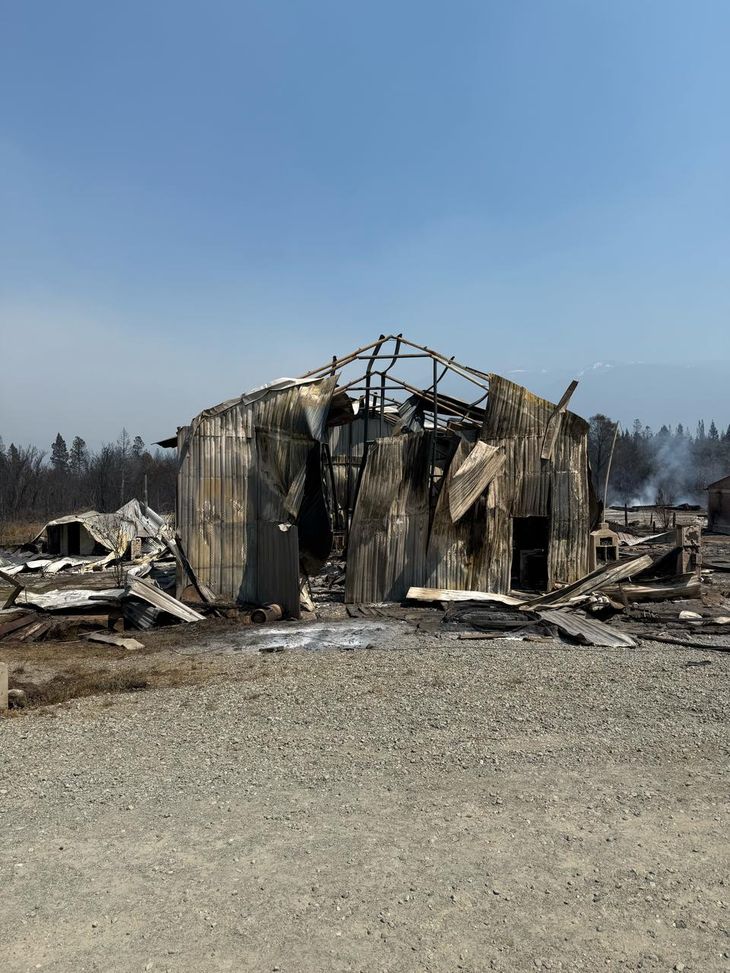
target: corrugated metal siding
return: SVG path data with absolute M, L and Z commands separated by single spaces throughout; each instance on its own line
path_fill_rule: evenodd
M 411 585 L 422 585 L 425 577 L 429 516 L 428 490 L 431 435 L 422 433 L 413 433 L 378 440 L 370 447 L 363 475 L 349 539 L 345 598 L 350 603 L 402 600 Z
M 324 437 L 329 404 L 336 384 L 336 375 L 316 382 L 273 388 L 202 413 L 179 437 L 178 522 L 187 557 L 200 580 L 222 598 L 257 603 L 276 600 L 288 614 L 299 614 L 299 555 L 297 526 L 282 531 L 279 525 L 295 520 L 303 495 L 307 458 L 310 450 Z
M 562 413 L 552 460 L 541 460 L 542 445 L 549 420 L 555 409 L 552 403 L 497 375 L 490 375 L 487 411 L 481 440 L 505 450 L 506 464 L 488 489 L 488 529 L 490 544 L 487 589 L 503 593 L 509 591 L 512 554 L 512 517 L 544 516 L 550 518 L 550 536 L 548 574 L 548 585 L 575 580 L 588 571 L 588 537 L 590 526 L 587 450 L 587 422 L 569 412 Z
M 337 502 L 341 511 L 352 510 L 358 475 L 363 456 L 365 429 L 364 414 L 359 414 L 352 423 L 331 428 L 328 432 L 329 445 L 335 484 Z M 376 439 L 392 436 L 394 423 L 380 416 L 379 412 L 371 411 L 368 423 L 368 439 L 372 441 Z
M 251 490 L 250 477 L 244 472 L 251 467 L 254 452 L 249 409 L 239 407 L 202 421 L 195 430 L 183 429 L 179 433 L 178 512 L 178 525 L 187 556 L 200 581 L 210 587 L 213 592 L 226 598 L 235 599 L 242 581 L 242 565 L 248 562 L 251 526 L 255 519 L 255 495 Z
M 449 511 L 450 483 L 470 452 L 468 445 L 460 443 L 448 470 L 434 516 L 428 548 L 426 584 L 431 587 L 508 593 L 511 586 L 513 517 L 548 516 L 550 524 L 548 565 L 549 583 L 573 581 L 588 571 L 588 537 L 590 518 L 587 449 L 587 423 L 569 412 L 561 414 L 552 460 L 541 460 L 542 443 L 555 406 L 524 388 L 492 374 L 486 414 L 481 440 L 505 453 L 504 465 L 491 481 L 486 492 L 458 523 L 453 525 Z
M 428 545 L 426 586 L 459 590 L 486 590 L 486 576 L 488 551 L 487 504 L 482 496 L 457 523 L 453 523 L 450 510 L 450 491 L 452 480 L 468 456 L 471 446 L 461 439 L 445 475 L 444 483 L 437 502 Z

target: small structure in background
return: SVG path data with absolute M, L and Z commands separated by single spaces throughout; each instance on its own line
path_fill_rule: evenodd
M 64 516 L 48 522 L 32 542 L 39 545 L 42 552 L 51 555 L 90 557 L 113 553 L 123 557 L 131 547 L 133 556 L 138 557 L 160 546 L 159 536 L 169 531 L 164 518 L 134 498 L 116 511 L 109 513 L 90 511 Z
M 121 567 L 132 562 L 138 569 L 149 565 L 158 558 L 167 559 L 176 556 L 170 546 L 175 534 L 167 520 L 134 498 L 116 511 L 109 513 L 90 511 L 67 515 L 50 521 L 29 543 L 0 551 L 0 570 L 9 576 L 31 572 L 40 572 L 44 574 L 97 572 L 109 569 L 115 570 L 121 583 Z
M 591 532 L 590 563 L 590 570 L 594 570 L 601 564 L 619 560 L 619 552 L 620 540 L 618 534 L 609 527 L 608 523 L 602 522 L 597 529 Z
M 708 530 L 715 533 L 730 534 L 730 474 L 708 485 Z

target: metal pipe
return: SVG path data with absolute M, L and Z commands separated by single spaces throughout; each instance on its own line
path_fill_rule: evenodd
M 391 366 L 395 357 L 396 360 L 405 359 L 411 359 L 432 358 L 433 356 L 427 353 L 405 353 L 399 352 L 399 353 L 380 355 L 381 354 L 367 355 L 363 354 L 357 356 L 356 360 L 368 361 L 373 360 L 391 360 Z
M 254 609 L 251 614 L 251 621 L 256 624 L 264 624 L 272 621 L 276 621 L 282 618 L 283 614 L 282 608 L 277 604 L 273 603 Z
M 607 466 L 604 490 L 603 508 L 604 520 L 605 522 L 605 513 L 607 509 L 607 495 L 611 468 L 619 427 L 619 423 L 617 422 L 615 427 L 614 436 Z
M 436 457 L 437 421 L 438 417 L 438 375 L 437 362 L 434 358 L 433 363 L 433 424 L 431 448 L 430 480 L 429 485 L 429 511 L 431 517 L 435 508 L 434 497 L 435 471 Z
M 405 338 L 401 338 L 403 344 L 426 352 L 432 357 L 456 371 L 460 370 L 466 373 L 471 373 L 463 376 L 478 385 L 481 384 L 475 380 L 473 376 L 477 376 L 483 379 L 488 379 L 489 373 L 483 372 L 472 367 L 464 365 L 456 361 L 455 358 L 448 359 L 444 356 L 426 346 L 422 346 Z
M 349 540 L 350 520 L 351 519 L 352 505 L 351 501 L 352 497 L 352 423 L 348 423 L 348 430 L 347 468 L 346 477 L 346 505 L 345 528 L 345 554 Z
M 335 529 L 339 529 L 341 520 L 340 515 L 340 511 L 338 502 L 336 485 L 329 443 L 327 442 L 322 445 L 322 451 L 325 457 L 326 464 L 326 468 L 329 472 L 330 484 L 332 499 L 333 517 Z
M 390 380 L 397 383 L 398 385 L 415 395 L 425 398 L 427 394 L 423 389 L 418 389 L 405 382 L 391 374 Z M 470 419 L 475 422 L 479 421 L 478 419 L 469 415 L 469 405 L 464 409 L 458 409 L 455 402 L 451 400 L 450 405 L 453 415 L 459 415 L 463 418 Z
M 303 379 L 316 375 L 321 372 L 330 372 L 334 364 L 335 368 L 341 368 L 355 360 L 357 356 L 383 343 L 383 336 L 378 340 L 357 349 L 341 358 L 335 358 L 320 366 L 300 376 Z M 384 340 L 388 340 L 393 336 L 389 336 Z

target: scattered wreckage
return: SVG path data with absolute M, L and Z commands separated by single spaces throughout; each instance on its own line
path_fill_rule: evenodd
M 112 513 L 89 511 L 65 516 L 49 521 L 31 542 L 12 551 L 0 552 L 0 567 L 6 575 L 12 576 L 29 572 L 56 573 L 97 571 L 125 558 L 133 560 L 138 567 L 165 555 L 168 541 L 173 537 L 173 532 L 166 519 L 134 498 Z
M 588 423 L 567 409 L 578 382 L 572 382 L 555 404 L 500 376 L 479 370 L 392 334 L 294 379 L 281 379 L 205 410 L 161 445 L 178 449 L 176 532 L 159 516 L 134 500 L 113 515 L 90 513 L 52 520 L 37 539 L 40 548 L 24 564 L 0 562 L 6 582 L 16 583 L 0 616 L 0 635 L 26 631 L 18 619 L 3 620 L 9 609 L 45 613 L 27 626 L 53 624 L 49 615 L 107 612 L 109 628 L 145 628 L 161 619 L 191 622 L 213 614 L 242 612 L 251 623 L 310 617 L 328 601 L 343 603 L 352 618 L 379 613 L 464 637 L 538 637 L 558 633 L 574 641 L 603 646 L 632 646 L 663 614 L 653 606 L 680 599 L 700 608 L 702 565 L 700 527 L 696 524 L 645 537 L 600 521 L 601 506 L 592 489 L 588 458 Z M 127 557 L 123 583 L 98 591 L 33 592 L 17 583 L 18 574 L 30 571 L 102 572 Z M 728 612 L 719 605 L 679 624 L 720 629 Z M 426 366 L 426 383 L 413 373 Z
M 57 637 L 89 628 L 148 628 L 164 616 L 187 622 L 201 620 L 204 616 L 168 593 L 174 587 L 179 562 L 182 558 L 171 527 L 165 518 L 137 500 L 132 500 L 111 514 L 90 511 L 51 520 L 29 544 L 15 550 L 0 553 L 0 583 L 10 590 L 4 597 L 0 595 L 0 639 L 9 636 L 19 640 L 34 640 Z M 39 589 L 33 579 L 55 576 L 84 586 Z M 104 580 L 109 587 L 98 586 Z

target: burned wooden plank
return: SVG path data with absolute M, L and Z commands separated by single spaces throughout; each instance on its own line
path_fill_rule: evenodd
M 195 572 L 186 555 L 180 536 L 176 535 L 174 540 L 165 539 L 165 543 L 168 549 L 175 559 L 182 572 L 187 575 L 202 602 L 212 605 L 216 599 L 209 587 L 200 583 Z M 178 590 L 177 594 L 182 593 Z
M 25 627 L 33 624 L 38 620 L 38 616 L 34 613 L 29 613 L 0 624 L 0 640 L 13 633 L 17 632 Z
M 9 609 L 14 605 L 19 595 L 24 589 L 24 585 L 17 581 L 14 577 L 0 570 L 0 579 L 11 587 L 11 591 L 3 603 L 0 607 L 2 609 Z
M 650 641 L 692 649 L 708 651 L 730 652 L 730 644 L 708 644 L 697 641 L 692 641 L 681 638 L 675 638 L 662 633 L 656 633 L 649 631 L 642 631 L 637 633 L 638 637 L 643 641 Z
M 53 621 L 45 619 L 40 619 L 24 627 L 15 633 L 15 637 L 20 641 L 35 641 L 41 639 L 49 630 L 53 625 Z
M 642 555 L 635 558 L 630 558 L 618 563 L 609 563 L 602 565 L 581 579 L 554 591 L 529 601 L 522 606 L 523 610 L 534 610 L 538 608 L 557 607 L 565 606 L 583 596 L 602 589 L 609 585 L 630 577 L 652 565 L 653 559 L 648 555 Z
M 468 591 L 440 588 L 433 588 L 413 586 L 409 588 L 406 596 L 407 600 L 413 600 L 421 602 L 435 602 L 440 601 L 445 602 L 474 601 L 493 602 L 508 605 L 519 606 L 524 604 L 524 599 L 492 592 Z
M 101 632 L 93 632 L 86 636 L 87 640 L 111 645 L 133 651 L 144 648 L 144 644 L 137 640 L 129 637 L 123 637 Z
M 682 598 L 695 598 L 699 596 L 701 589 L 701 580 L 696 574 L 689 574 L 673 579 L 607 585 L 600 590 L 611 597 L 617 596 L 624 598 L 629 602 L 660 600 Z

